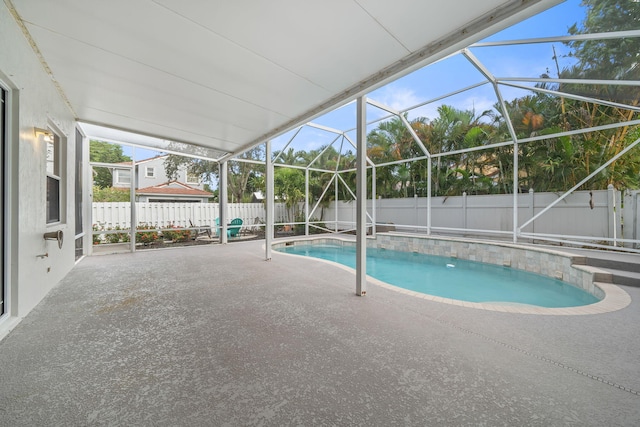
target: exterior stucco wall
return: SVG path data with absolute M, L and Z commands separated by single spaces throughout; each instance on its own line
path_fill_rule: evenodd
M 72 268 L 75 262 L 74 239 L 75 229 L 74 208 L 74 187 L 75 123 L 74 116 L 60 95 L 4 3 L 0 3 L 0 80 L 9 91 L 9 148 L 7 189 L 10 202 L 8 208 L 11 222 L 8 228 L 10 267 L 10 313 L 13 318 L 22 318 L 38 304 L 42 299 Z M 34 128 L 52 129 L 59 135 L 62 149 L 61 168 L 61 222 L 47 227 L 46 217 L 46 148 L 35 135 Z M 43 237 L 44 232 L 63 230 L 65 240 L 61 250 L 54 241 L 45 241 Z M 3 331 L 0 323 L 0 338 Z

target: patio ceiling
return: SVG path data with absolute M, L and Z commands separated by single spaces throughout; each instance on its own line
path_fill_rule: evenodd
M 217 158 L 227 153 L 236 153 L 292 128 L 400 76 L 556 4 L 560 0 L 468 0 L 456 2 L 361 0 L 247 2 L 235 1 L 186 2 L 179 0 L 104 1 L 98 0 L 5 0 L 41 55 L 41 59 L 79 121 L 91 125 L 84 127 L 88 136 L 155 147 L 172 142 L 175 151 L 181 151 L 188 144 L 208 149 L 206 156 Z M 150 142 L 139 136 L 133 142 L 123 131 L 154 137 Z

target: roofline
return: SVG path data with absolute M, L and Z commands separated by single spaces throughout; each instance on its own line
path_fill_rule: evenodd
M 168 154 L 164 154 L 162 155 L 154 156 L 154 157 L 137 161 L 135 163 L 136 166 L 140 164 L 148 162 L 154 160 L 167 157 L 170 155 Z

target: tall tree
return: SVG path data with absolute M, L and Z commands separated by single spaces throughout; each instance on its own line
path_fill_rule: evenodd
M 248 162 L 244 162 L 241 160 L 255 161 L 264 160 L 264 146 L 257 146 L 239 155 L 233 160 L 228 160 L 228 193 L 232 201 L 237 202 L 245 202 L 251 200 L 251 194 L 254 189 L 252 182 L 252 177 L 263 173 L 264 166 Z M 175 179 L 180 168 L 186 168 L 189 173 L 199 176 L 202 181 L 212 184 L 217 184 L 217 180 L 219 173 L 219 167 L 217 162 L 175 155 L 169 155 L 164 163 L 165 167 L 165 171 L 169 179 Z
M 129 156 L 124 155 L 123 150 L 121 145 L 95 140 L 91 140 L 89 150 L 90 161 L 93 162 L 110 163 L 114 164 L 132 161 Z M 94 185 L 100 188 L 104 188 L 111 187 L 113 182 L 112 173 L 108 168 L 100 167 L 94 169 Z
M 573 41 L 568 43 L 572 50 L 571 55 L 578 59 L 578 67 L 586 77 L 625 80 L 640 80 L 640 38 L 634 37 L 619 38 Z M 581 5 L 587 7 L 585 18 L 580 24 L 576 23 L 569 28 L 569 33 L 573 35 L 613 32 L 617 31 L 636 30 L 640 28 L 640 2 L 629 0 L 582 0 Z
M 640 80 L 640 38 L 635 37 L 572 41 L 568 43 L 572 50 L 571 56 L 575 57 L 578 61 L 576 65 L 562 71 L 561 76 L 571 78 L 624 80 Z M 580 23 L 575 23 L 569 30 L 569 34 L 587 34 L 634 30 L 640 29 L 640 2 L 628 0 L 583 0 L 581 5 L 586 7 L 585 19 Z M 636 134 L 635 129 L 628 126 L 624 126 L 613 130 L 585 134 L 580 137 L 585 148 L 585 168 L 587 173 L 619 152 L 633 140 L 632 136 Z M 574 124 L 578 127 L 587 127 L 627 121 L 640 117 L 638 113 L 626 108 L 605 106 L 594 103 L 572 101 Z M 560 86 L 561 90 L 636 107 L 640 102 L 640 87 L 636 86 L 586 84 L 586 85 L 565 84 Z M 638 161 L 634 156 L 626 156 L 613 164 L 605 173 L 596 178 L 596 185 L 605 186 L 610 183 L 620 187 L 628 186 L 633 175 L 628 173 Z

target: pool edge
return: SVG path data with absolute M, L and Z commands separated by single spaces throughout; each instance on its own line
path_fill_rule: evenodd
M 523 251 L 530 251 L 569 259 L 571 263 L 570 267 L 590 278 L 589 283 L 582 282 L 586 287 L 562 280 L 566 283 L 580 288 L 601 299 L 597 303 L 574 307 L 550 308 L 504 303 L 505 304 L 477 303 L 440 297 L 405 289 L 382 281 L 367 275 L 368 282 L 384 288 L 407 295 L 435 302 L 488 311 L 523 314 L 552 315 L 575 315 L 602 314 L 620 310 L 628 306 L 631 302 L 631 297 L 621 288 L 614 284 L 601 281 L 602 279 L 607 280 L 609 273 L 594 267 L 585 266 L 580 263 L 580 256 L 552 249 L 542 248 L 534 248 L 510 243 L 475 240 L 468 240 L 439 236 L 418 236 L 399 233 L 384 233 L 384 235 L 403 238 L 443 241 L 471 244 L 490 245 L 498 247 L 507 247 L 514 250 Z M 355 241 L 352 236 L 304 236 L 293 239 L 289 238 L 277 241 L 271 245 L 274 249 L 299 243 L 324 241 L 328 242 L 353 245 Z M 355 269 L 331 261 L 314 258 L 314 260 L 328 263 L 355 274 Z M 368 238 L 368 247 L 372 241 L 377 243 L 377 239 Z M 282 255 L 298 256 L 289 254 L 277 252 Z M 430 255 L 442 255 L 438 254 L 421 252 Z M 551 275 L 538 272 L 551 278 Z M 456 251 L 455 257 L 466 259 L 458 256 Z M 596 295 L 602 292 L 602 296 Z

